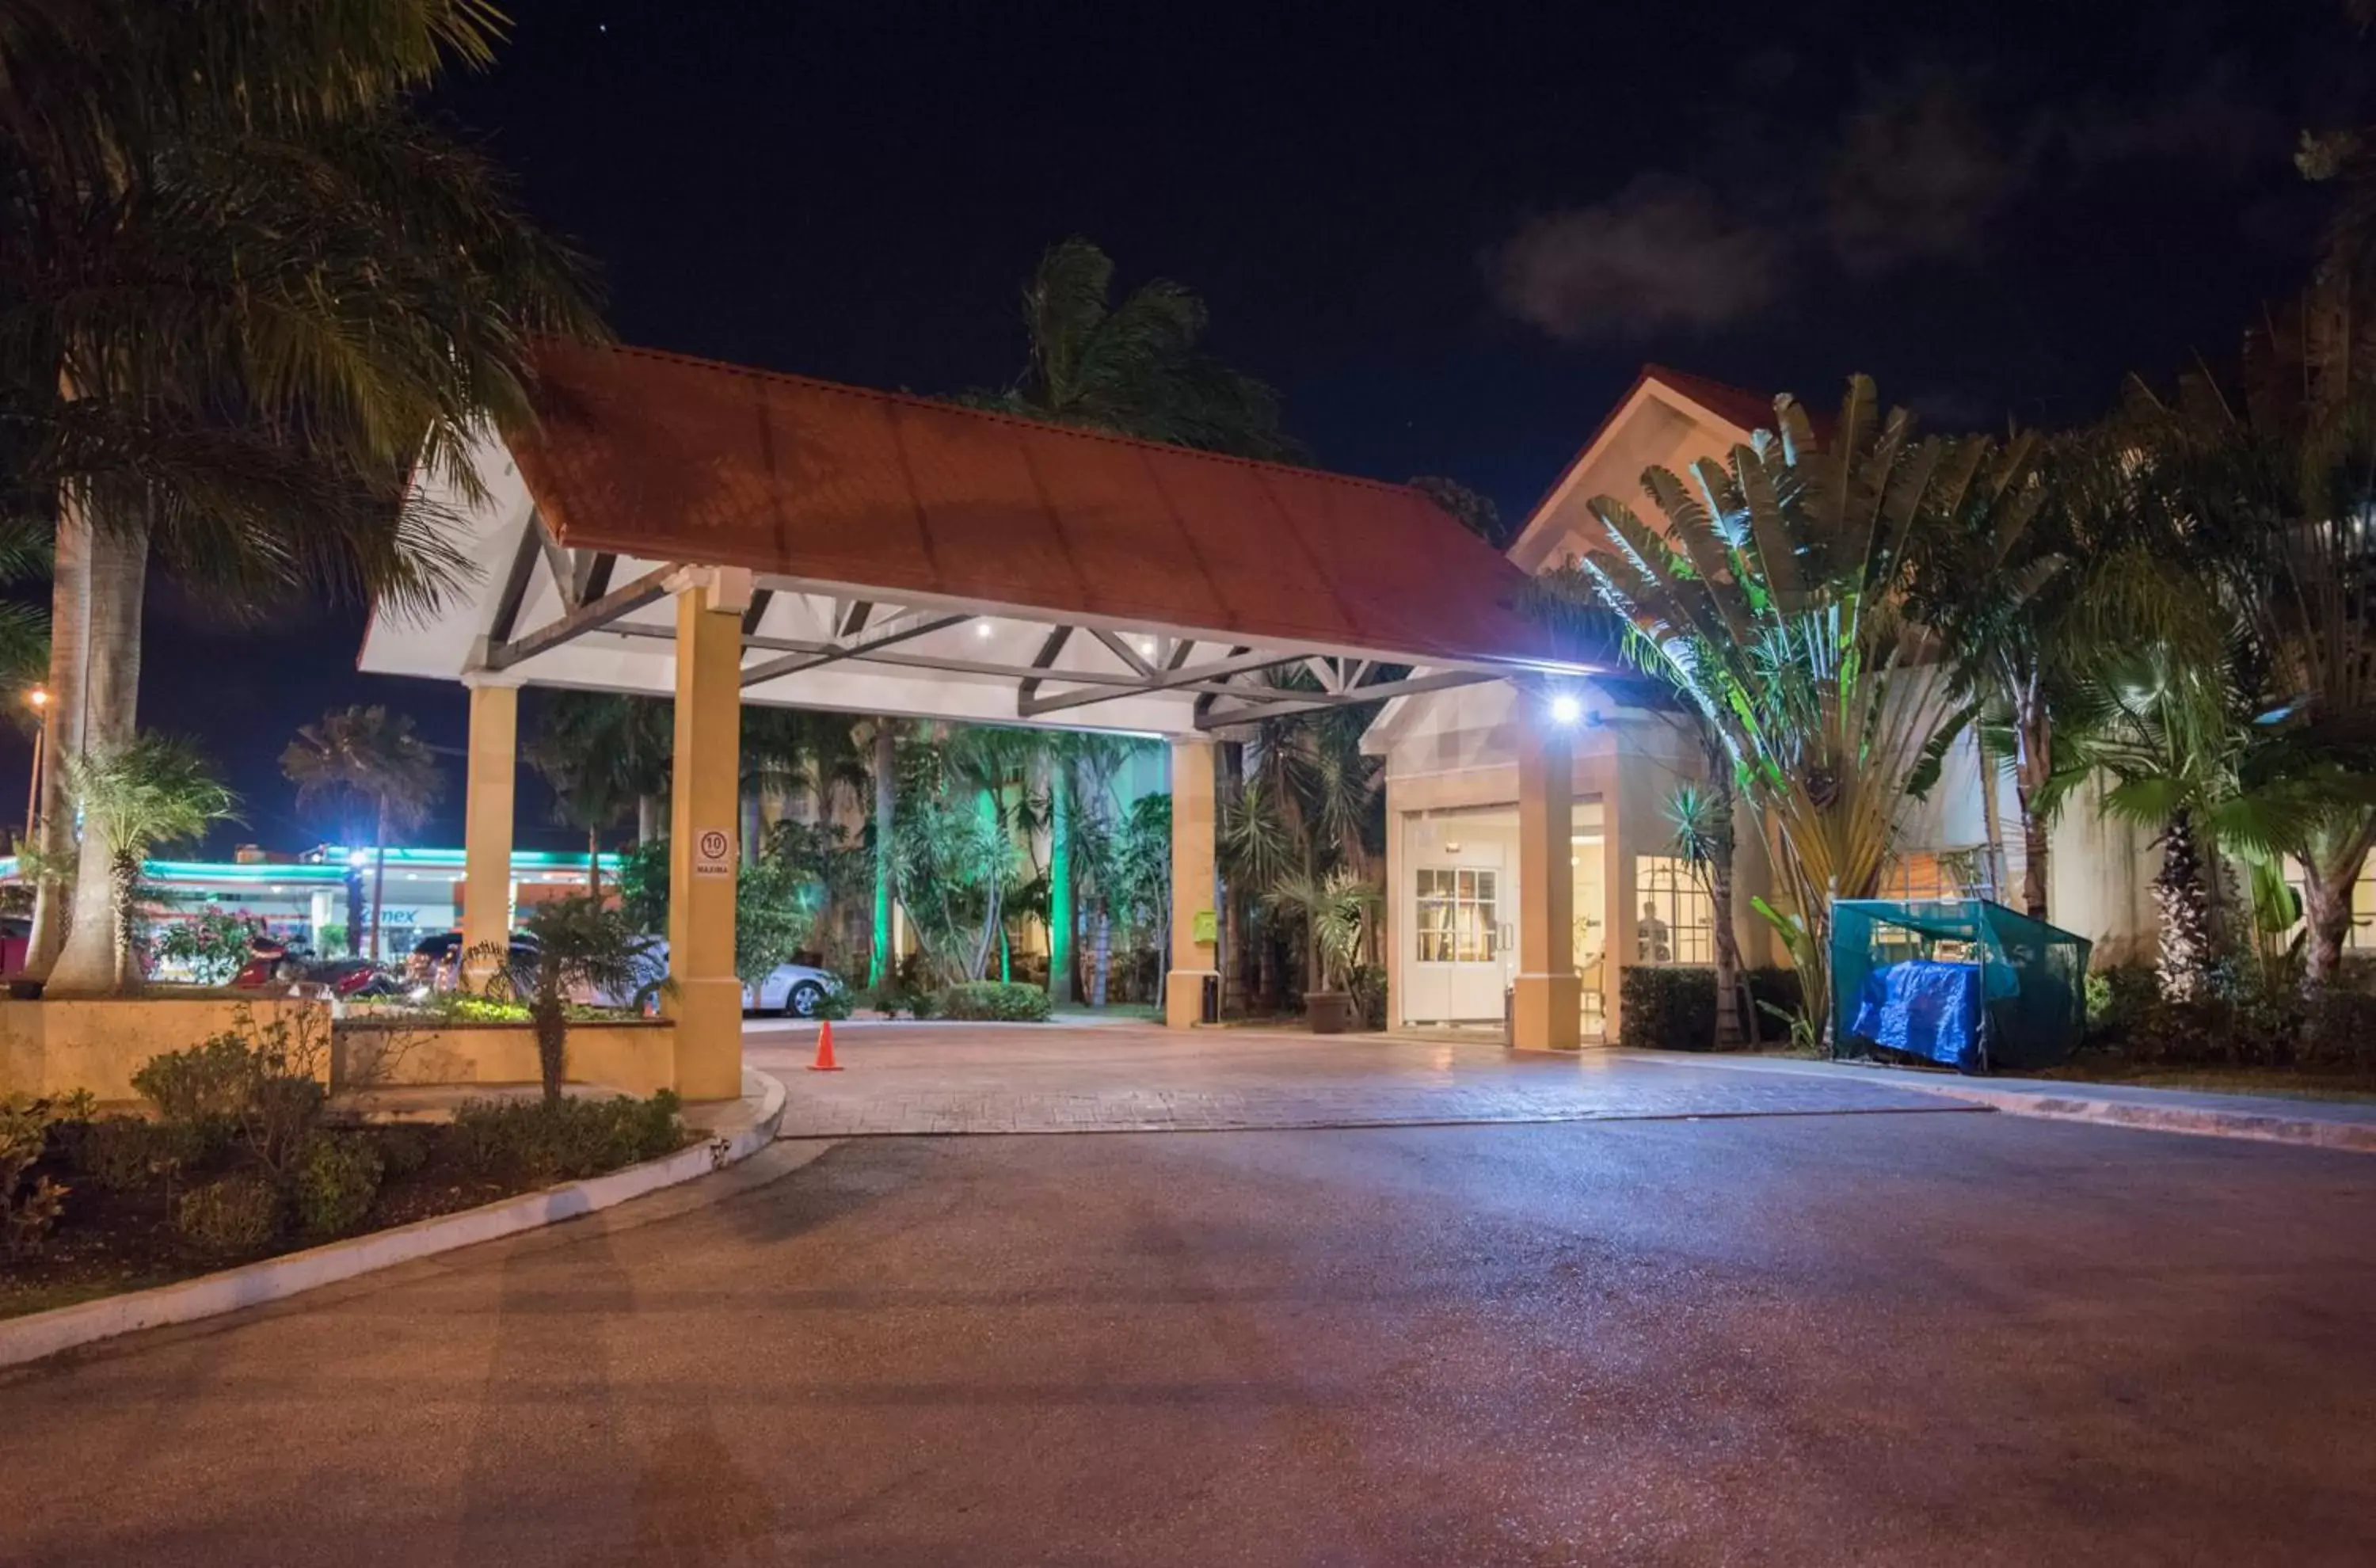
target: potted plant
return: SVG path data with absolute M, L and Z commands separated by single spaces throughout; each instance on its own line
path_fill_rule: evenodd
M 1379 888 L 1349 869 L 1341 868 L 1320 878 L 1293 873 L 1280 881 L 1265 898 L 1270 909 L 1301 912 L 1307 924 L 1313 983 L 1303 994 L 1308 1028 L 1315 1034 L 1342 1033 L 1355 1026 L 1360 1015 L 1349 984 L 1349 975 L 1363 955 L 1370 914 L 1382 899 Z

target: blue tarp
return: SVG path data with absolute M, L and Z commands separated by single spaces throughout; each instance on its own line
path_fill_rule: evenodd
M 1879 1046 L 1931 1060 L 1969 1073 L 1982 1064 L 1979 1020 L 1983 977 L 1980 964 L 1911 959 L 1876 968 L 1865 976 L 1851 1033 Z

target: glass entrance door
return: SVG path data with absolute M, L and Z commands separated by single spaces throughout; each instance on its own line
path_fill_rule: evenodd
M 1414 1000 L 1442 1021 L 1491 1020 L 1502 1015 L 1509 932 L 1503 919 L 1503 876 L 1498 868 L 1438 864 L 1414 868 L 1415 942 L 1412 976 Z

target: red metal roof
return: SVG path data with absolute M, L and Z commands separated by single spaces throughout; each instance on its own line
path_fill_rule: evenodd
M 892 600 L 904 592 L 1211 634 L 1218 640 L 1345 647 L 1420 662 L 1536 660 L 1557 658 L 1550 634 L 1518 610 L 1524 574 L 1411 488 L 1045 424 L 938 402 L 644 350 L 556 345 L 541 354 L 540 423 L 509 443 L 541 515 L 563 544 L 670 562 L 731 566 L 873 590 Z

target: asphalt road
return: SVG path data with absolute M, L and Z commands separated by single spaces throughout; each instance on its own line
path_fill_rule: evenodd
M 14 1563 L 2363 1563 L 2376 1560 L 2376 1159 L 1973 1114 L 1862 1115 L 1527 1126 L 849 1141 L 774 1182 L 698 1207 L 678 1194 L 216 1324 L 169 1333 L 0 1383 L 0 1562 Z

